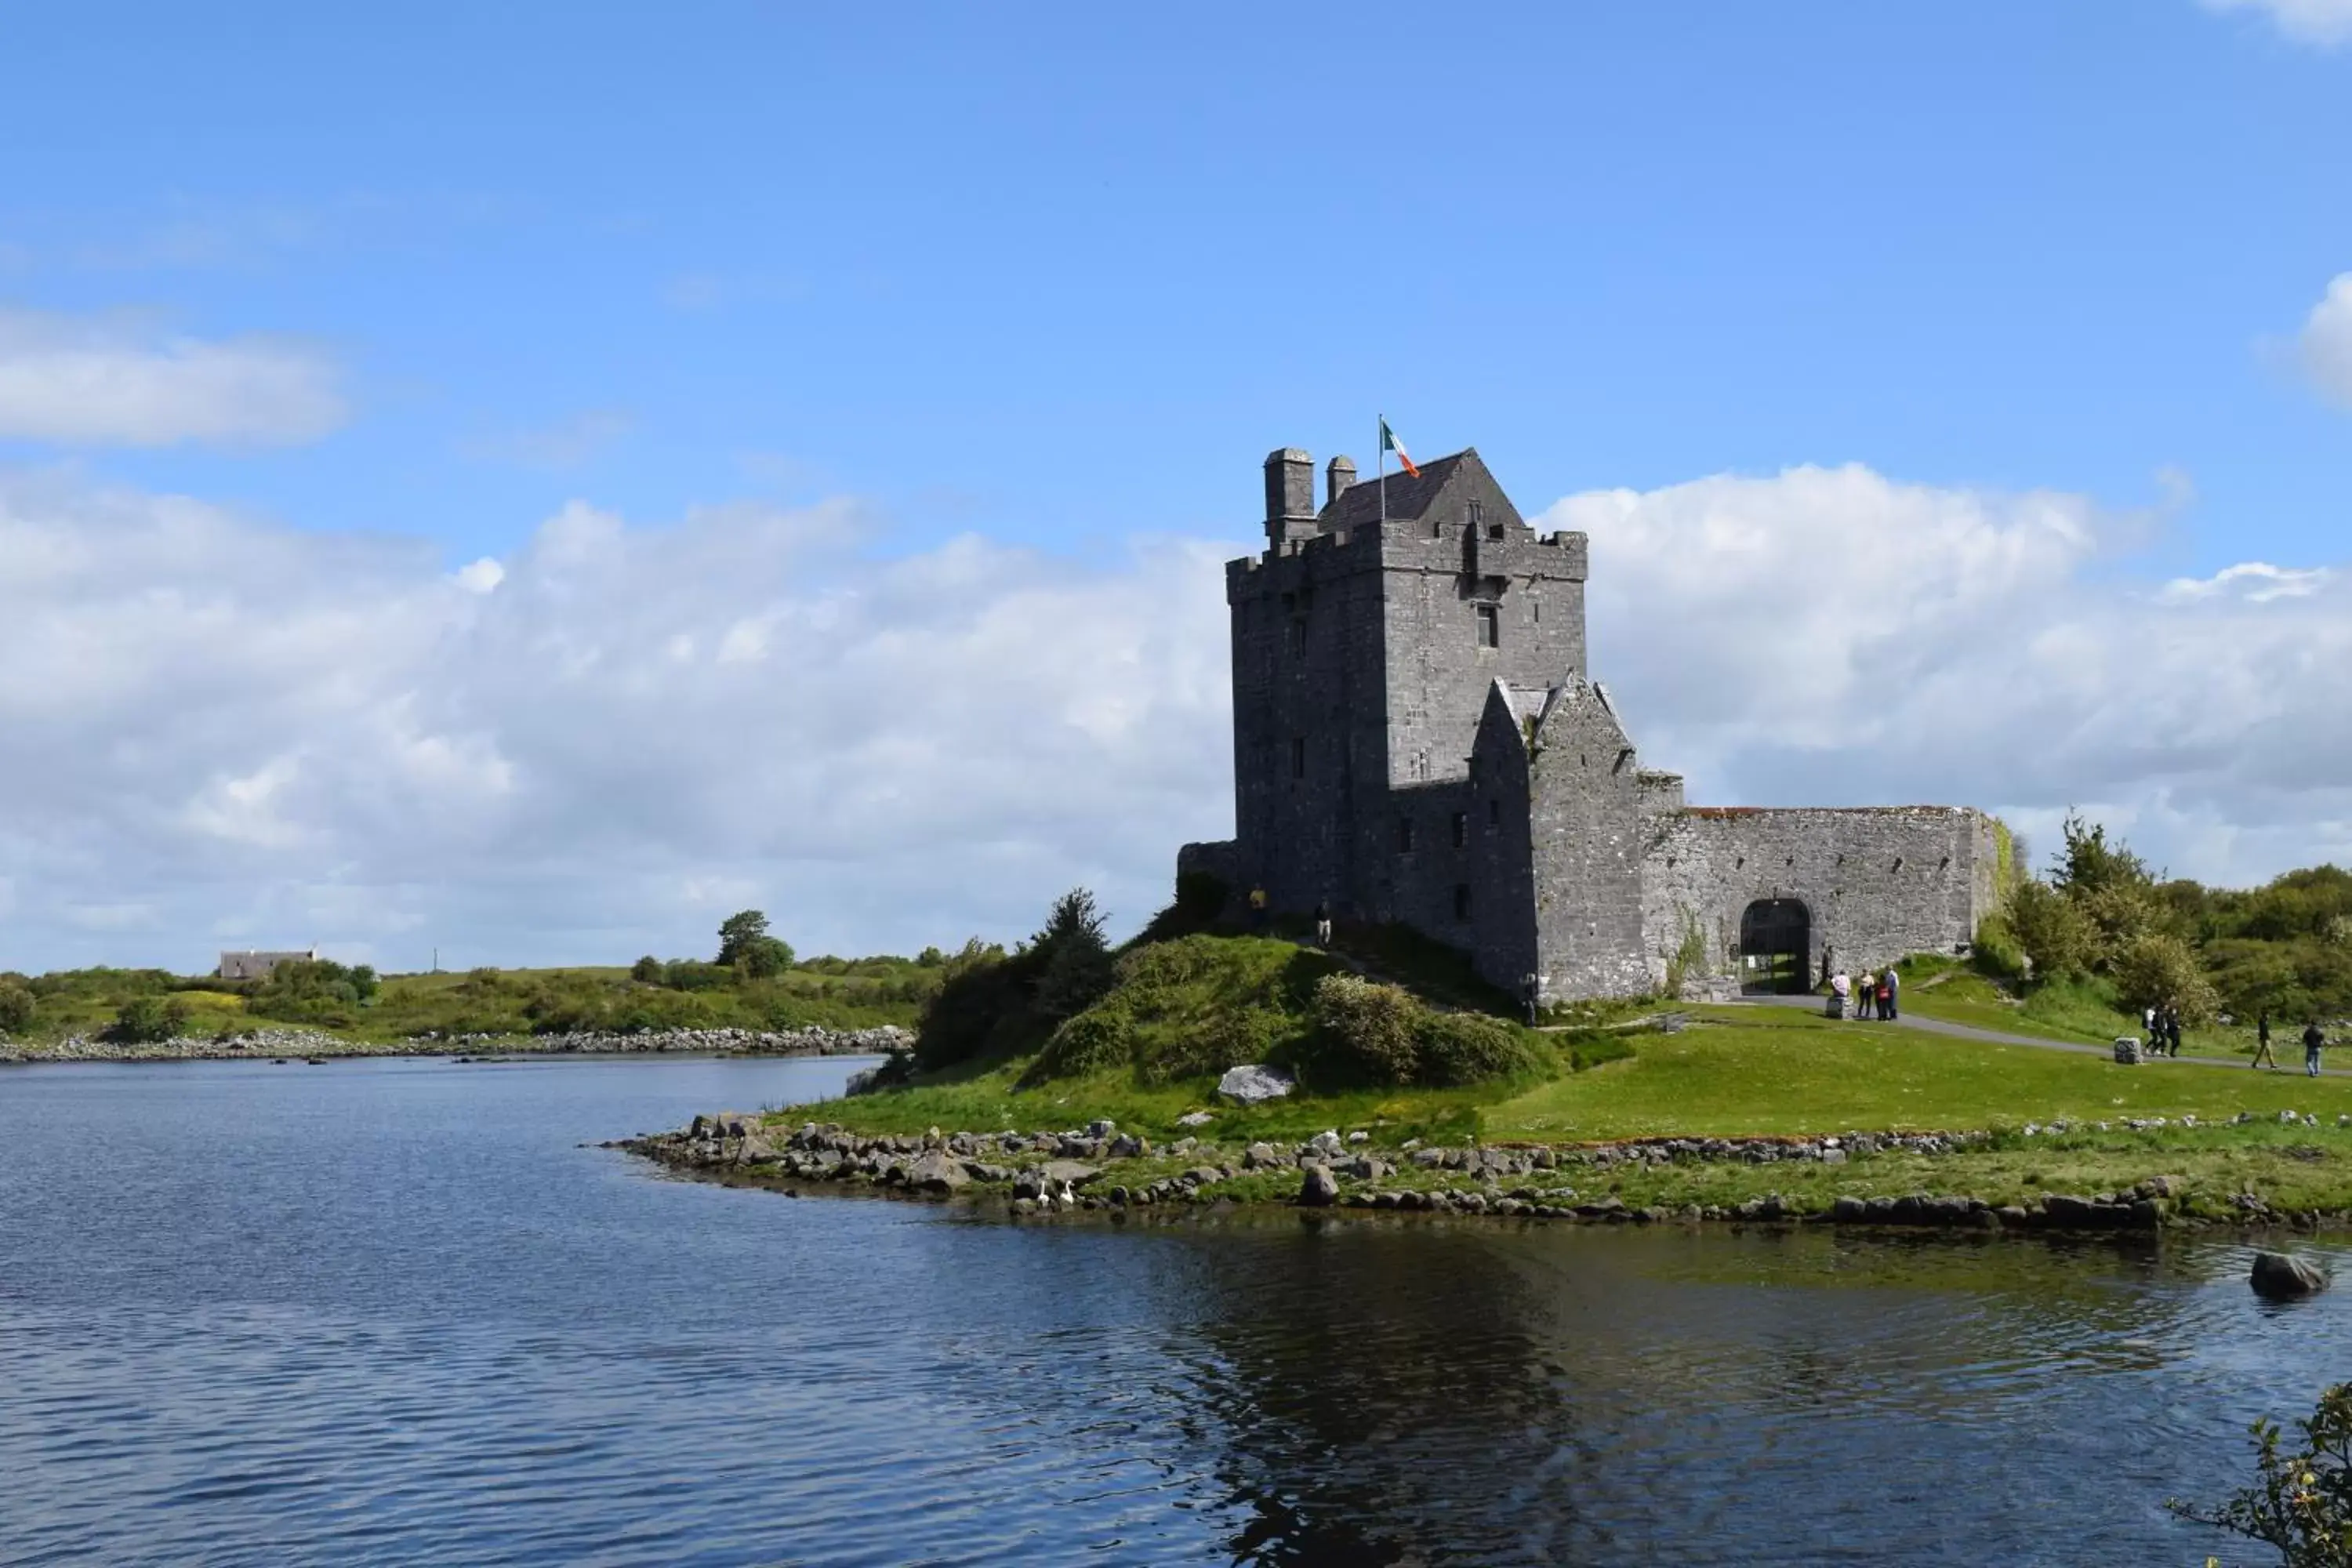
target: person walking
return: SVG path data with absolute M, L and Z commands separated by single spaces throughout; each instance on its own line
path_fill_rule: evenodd
M 2278 1064 L 2273 1052 L 2270 1021 L 2265 1008 L 2259 1016 L 2257 1026 L 2257 1049 L 2250 1066 L 2258 1069 L 2267 1062 L 2273 1070 L 2278 1070 Z
M 2179 1060 L 2182 1040 L 2182 1022 L 2177 1007 L 2168 1006 L 2166 1013 L 2166 1025 L 2168 1046 L 2168 1055 L 2174 1059 Z
M 1835 1016 L 1841 1018 L 1849 1016 L 1848 1009 L 1853 990 L 1853 981 L 1847 973 L 1841 970 L 1832 975 L 1829 983 L 1832 990 L 1835 1005 Z
M 1888 969 L 1881 972 L 1877 979 L 1875 994 L 1876 1017 L 1878 1021 L 1889 1021 L 1893 998 L 1893 969 Z
M 2321 1053 L 2326 1039 L 2315 1019 L 2308 1022 L 2302 1037 L 2305 1054 L 2306 1075 L 2314 1077 L 2319 1076 L 2321 1071 Z
M 1328 902 L 1318 901 L 1314 911 L 1316 939 L 1318 946 L 1327 952 L 1331 945 L 1332 931 L 1332 921 Z
M 1267 894 L 1262 885 L 1254 885 L 1249 894 L 1247 901 L 1249 910 L 1251 925 L 1254 930 L 1262 930 L 1266 923 Z
M 1854 1005 L 1853 1016 L 1858 1020 L 1868 1019 L 1873 1006 L 1874 995 L 1874 976 L 1870 971 L 1864 971 L 1854 982 Z
M 1883 994 L 1885 999 L 1883 1016 L 1887 1021 L 1899 1021 L 1899 1004 L 1900 982 L 1899 973 L 1896 968 L 1891 966 L 1885 972 Z

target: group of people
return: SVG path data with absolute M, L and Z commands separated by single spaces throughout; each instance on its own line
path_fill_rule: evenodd
M 2142 1020 L 2147 1043 L 2147 1055 L 2179 1058 L 2182 1035 L 2182 1023 L 2178 1011 L 2168 1005 L 2156 1005 L 2143 1009 Z
M 1892 966 L 1874 974 L 1866 971 L 1857 977 L 1848 975 L 1842 968 L 1832 975 L 1830 983 L 1837 1016 L 1892 1022 L 1899 1017 L 1900 978 Z
M 2320 1075 L 2322 1052 L 2327 1042 L 2325 1035 L 2315 1019 L 2307 1022 L 2303 1037 L 2306 1075 L 2315 1077 Z M 2257 1019 L 2257 1048 L 2251 1066 L 2258 1069 L 2266 1064 L 2273 1070 L 2280 1068 L 2271 1047 L 2271 1023 L 2265 1009 Z

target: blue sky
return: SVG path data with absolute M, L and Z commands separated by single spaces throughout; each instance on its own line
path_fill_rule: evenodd
M 663 514 L 732 494 L 862 494 L 884 505 L 903 547 L 964 528 L 1063 548 L 1140 531 L 1247 527 L 1256 455 L 1286 441 L 1359 456 L 1376 406 L 1424 451 L 1476 442 L 1524 497 L 1851 459 L 1926 482 L 2083 490 L 2122 505 L 2155 500 L 2162 467 L 2189 475 L 2199 499 L 2176 547 L 2186 568 L 2326 542 L 2352 474 L 2346 426 L 2273 355 L 2352 251 L 2342 151 L 2352 142 L 2352 61 L 2241 15 L 2159 3 L 2059 5 L 1422 7 L 515 7 L 26 8 L 13 19 L 0 100 L 10 299 L 46 310 L 148 310 L 189 334 L 304 337 L 344 365 L 352 416 L 328 439 L 266 459 L 179 449 L 108 457 L 110 473 L 247 503 L 299 526 L 425 532 L 458 557 L 509 547 L 540 515 L 585 489 L 626 511 Z
M 2352 721 L 2335 695 L 2352 642 L 2345 499 L 2352 493 L 2352 0 L 2039 0 L 2039 4 L 1393 6 L 16 6 L 0 63 L 0 968 L 103 959 L 188 965 L 205 944 L 311 941 L 401 967 L 435 944 L 482 962 L 696 951 L 729 909 L 762 902 L 802 946 L 869 950 L 1023 932 L 1053 892 L 1086 880 L 1131 925 L 1163 896 L 1173 844 L 1231 831 L 1220 560 L 1255 533 L 1261 457 L 1281 444 L 1370 462 L 1376 411 L 1424 457 L 1475 443 L 1528 513 L 1592 530 L 1595 669 L 1624 691 L 1646 754 L 1710 801 L 1968 800 L 2044 838 L 2069 805 L 2095 811 L 2174 869 L 2234 882 L 2352 851 Z

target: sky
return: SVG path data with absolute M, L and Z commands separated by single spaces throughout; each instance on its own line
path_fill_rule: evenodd
M 219 946 L 309 945 L 395 970 L 698 953 L 748 904 L 804 952 L 898 951 L 1033 931 L 1055 891 L 1084 882 L 1129 931 L 1166 899 L 1176 844 L 1232 832 L 1222 563 L 1257 535 L 1261 458 L 1280 445 L 1370 462 L 1380 413 L 1424 457 L 1475 444 L 1527 515 L 1591 533 L 1593 658 L 1645 753 L 1708 803 L 1956 802 L 1998 810 L 2045 852 L 2070 806 L 2095 814 L 2172 872 L 2240 885 L 2352 852 L 2352 580 L 2346 573 L 2352 447 L 2352 0 L 2116 0 L 1875 6 L 951 6 L 9 7 L 0 60 L 0 970 L 107 963 L 205 969 Z

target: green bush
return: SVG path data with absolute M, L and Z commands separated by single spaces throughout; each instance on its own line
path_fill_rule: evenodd
M 916 1069 L 928 1072 L 979 1058 L 1018 1040 L 1026 1023 L 1030 989 L 1041 966 L 1034 949 L 1008 956 L 1002 948 L 974 939 L 940 969 L 943 981 L 926 1005 L 919 1024 L 914 1056 Z
M 1130 1064 L 1134 1044 L 1134 1027 L 1122 1008 L 1108 1004 L 1076 1015 L 1056 1027 L 1024 1079 L 1033 1082 L 1056 1078 L 1086 1076 Z
M 1187 1079 L 1220 1075 L 1233 1066 L 1265 1062 L 1276 1053 L 1282 1039 L 1297 1031 L 1293 1018 L 1269 1007 L 1243 1005 L 1220 1014 L 1203 1027 L 1176 1031 L 1155 1048 L 1140 1055 L 1139 1077 L 1148 1085 L 1160 1086 Z
M 1414 1080 L 1417 1058 L 1417 1028 L 1426 1014 L 1418 1000 L 1401 987 L 1368 981 L 1351 974 L 1331 974 L 1318 982 L 1313 998 L 1319 1036 L 1311 1052 L 1311 1067 L 1321 1075 L 1364 1083 L 1402 1085 Z
M 1542 1036 L 1486 1015 L 1464 1013 L 1427 1013 L 1414 1025 L 1412 1080 L 1424 1086 L 1446 1087 L 1538 1075 L 1555 1065 Z
M 179 999 L 151 995 L 133 997 L 121 1005 L 106 1037 L 114 1042 L 129 1044 L 159 1043 L 181 1035 L 191 1013 L 186 1004 Z
M 2006 918 L 1998 912 L 1986 917 L 1979 924 L 1970 950 L 1971 963 L 1980 972 L 1996 979 L 2015 980 L 2022 977 L 2026 971 L 2024 950 Z
M 632 980 L 641 984 L 657 985 L 663 984 L 665 973 L 665 966 L 659 959 L 648 954 L 638 959 L 630 970 Z
M 22 1034 L 29 1031 L 37 1011 L 37 999 L 29 986 L 15 977 L 0 978 L 0 1034 Z

